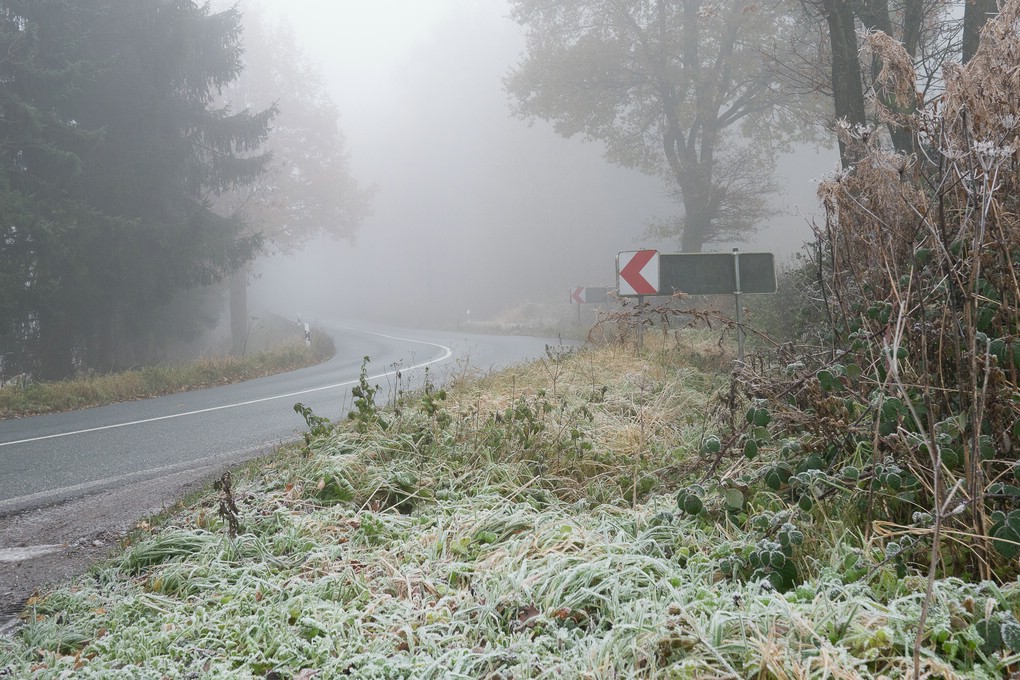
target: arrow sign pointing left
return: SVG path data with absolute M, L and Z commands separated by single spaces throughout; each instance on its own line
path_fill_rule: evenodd
M 617 259 L 618 277 L 618 288 L 620 296 L 657 295 L 659 288 L 659 253 L 655 250 L 641 250 L 620 252 Z
M 571 302 L 577 304 L 581 304 L 585 302 L 585 291 L 584 287 L 578 287 L 570 290 L 570 294 Z

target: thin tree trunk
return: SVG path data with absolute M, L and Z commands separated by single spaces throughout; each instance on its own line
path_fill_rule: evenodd
M 902 42 L 906 51 L 912 59 L 916 59 L 924 16 L 924 11 L 923 0 L 907 0 L 904 5 L 903 31 Z
M 968 0 L 965 5 L 962 59 L 963 63 L 967 63 L 974 55 L 979 47 L 980 35 L 981 31 L 990 18 L 998 14 L 997 0 Z
M 230 300 L 230 312 L 232 352 L 235 356 L 243 356 L 246 349 L 248 330 L 247 290 L 250 270 L 248 266 L 242 266 L 231 275 L 229 286 Z

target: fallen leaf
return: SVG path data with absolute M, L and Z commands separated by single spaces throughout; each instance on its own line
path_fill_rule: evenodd
M 539 616 L 541 612 L 533 605 L 529 605 L 519 610 L 517 617 L 518 622 L 527 626 L 535 618 Z

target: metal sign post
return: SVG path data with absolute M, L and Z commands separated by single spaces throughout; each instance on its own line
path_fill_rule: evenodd
M 744 338 L 743 315 L 741 300 L 741 284 L 739 248 L 733 248 L 734 266 L 735 275 L 734 280 L 735 289 L 734 291 L 736 315 L 738 347 L 738 361 L 742 364 L 744 361 Z
M 643 350 L 643 331 L 644 329 L 642 320 L 644 316 L 638 316 L 639 321 L 637 335 L 637 350 Z M 637 295 L 637 308 L 639 311 L 643 311 L 644 297 L 643 295 Z

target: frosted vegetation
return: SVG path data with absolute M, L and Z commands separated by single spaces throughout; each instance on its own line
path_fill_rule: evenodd
M 601 320 L 583 352 L 554 347 L 532 365 L 407 395 L 383 410 L 363 372 L 349 416 L 339 424 L 297 405 L 310 427 L 303 445 L 217 483 L 215 493 L 139 530 L 121 554 L 70 586 L 32 598 L 17 636 L 0 644 L 0 676 L 25 677 L 350 677 L 1002 678 L 1020 669 L 1020 471 L 1015 442 L 1020 441 L 1020 226 L 1017 221 L 1020 3 L 1013 1 L 986 27 L 974 58 L 944 70 L 944 93 L 935 103 L 916 102 L 912 62 L 902 48 L 875 33 L 866 45 L 882 62 L 875 105 L 891 135 L 908 136 L 913 153 L 889 152 L 879 127 L 842 125 L 842 152 L 854 163 L 819 188 L 827 214 L 810 257 L 782 283 L 796 309 L 758 310 L 753 351 L 745 365 L 733 365 L 731 323 L 718 311 L 667 304 L 624 308 Z M 676 329 L 680 319 L 708 322 L 709 330 Z
M 801 511 L 765 490 L 738 504 L 707 482 L 704 505 L 692 514 L 677 506 L 717 456 L 703 435 L 705 415 L 721 408 L 730 391 L 718 369 L 730 362 L 712 331 L 687 331 L 643 354 L 615 345 L 573 353 L 555 347 L 533 365 L 424 392 L 382 411 L 363 403 L 340 425 L 311 419 L 307 444 L 251 467 L 205 498 L 138 531 L 121 554 L 72 585 L 32 598 L 17 637 L 0 643 L 0 676 L 25 677 L 178 677 L 833 677 L 900 677 L 908 672 L 926 579 L 914 571 L 902 579 L 881 535 L 864 536 L 847 522 L 838 501 Z M 1018 603 L 1016 587 L 939 578 L 925 627 L 922 660 L 925 676 L 998 677 L 1016 658 L 1002 639 L 1020 631 L 1012 617 Z M 796 569 L 796 583 L 775 587 L 768 570 L 787 561 Z M 364 399 L 375 387 L 363 382 Z M 725 465 L 749 465 L 731 457 Z

